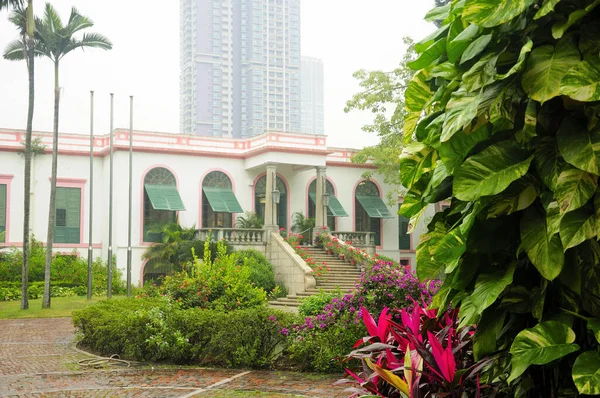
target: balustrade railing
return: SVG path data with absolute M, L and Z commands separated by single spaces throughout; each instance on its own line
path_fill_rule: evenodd
M 196 231 L 198 239 L 205 241 L 210 235 L 210 240 L 214 242 L 223 240 L 224 241 L 231 244 L 247 245 L 256 244 L 262 244 L 266 243 L 265 232 L 263 229 L 253 229 L 231 228 L 201 228 Z
M 330 234 L 331 236 L 335 237 L 344 242 L 350 242 L 351 245 L 357 247 L 364 247 L 375 246 L 374 232 L 357 232 L 335 231 L 331 231 Z

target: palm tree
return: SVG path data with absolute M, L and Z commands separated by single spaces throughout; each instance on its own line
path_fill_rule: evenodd
M 259 229 L 263 227 L 264 222 L 263 218 L 259 216 L 256 212 L 247 211 L 241 216 L 236 219 L 236 227 L 244 229 Z
M 51 185 L 47 238 L 47 247 L 43 301 L 42 308 L 50 308 L 50 267 L 52 259 L 52 249 L 54 233 L 56 185 L 58 144 L 59 108 L 60 99 L 59 70 L 60 61 L 69 53 L 75 49 L 96 48 L 107 50 L 112 49 L 112 43 L 105 37 L 96 33 L 84 33 L 80 39 L 73 37 L 77 32 L 94 26 L 92 20 L 80 14 L 77 9 L 73 8 L 66 26 L 50 3 L 46 3 L 44 16 L 37 24 L 35 45 L 36 55 L 48 57 L 54 64 L 55 85 L 54 90 L 55 97 L 54 106 L 53 152 L 52 156 Z M 21 57 L 24 51 L 19 52 L 18 47 L 21 42 L 14 42 L 9 45 L 14 50 L 9 56 Z
M 147 249 L 142 258 L 149 261 L 156 261 L 163 264 L 170 264 L 177 270 L 181 270 L 179 257 L 181 256 L 183 246 L 189 247 L 189 242 L 195 240 L 196 232 L 195 226 L 186 229 L 177 223 L 170 223 L 155 229 L 149 231 L 161 235 L 161 241 L 154 244 Z
M 29 90 L 28 91 L 28 108 L 24 156 L 25 160 L 24 171 L 24 207 L 22 260 L 22 277 L 21 310 L 29 309 L 28 296 L 29 254 L 30 239 L 29 235 L 30 213 L 31 169 L 31 154 L 32 126 L 34 107 L 34 64 L 35 50 L 34 46 L 35 40 L 35 20 L 33 12 L 33 0 L 28 0 L 28 6 L 26 10 L 22 10 L 23 0 L 0 0 L 0 11 L 4 8 L 13 7 L 15 11 L 9 19 L 19 28 L 20 38 L 19 44 L 20 50 L 19 59 L 25 59 L 28 71 Z M 11 51 L 11 45 L 9 45 L 3 57 L 7 59 L 18 59 L 7 56 Z

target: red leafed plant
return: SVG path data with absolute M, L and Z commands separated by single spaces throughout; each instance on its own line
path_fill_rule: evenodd
M 340 383 L 352 382 L 354 386 L 348 389 L 352 397 L 359 397 L 369 393 L 373 396 L 395 398 L 416 398 L 439 397 L 457 398 L 468 397 L 488 397 L 495 393 L 491 385 L 480 385 L 479 372 L 492 363 L 491 359 L 484 359 L 475 363 L 472 352 L 474 328 L 470 326 L 458 328 L 458 309 L 449 309 L 439 317 L 436 317 L 437 310 L 427 310 L 415 302 L 412 309 L 401 309 L 400 323 L 392 321 L 392 315 L 387 307 L 383 309 L 377 323 L 365 308 L 361 308 L 363 321 L 369 335 L 358 341 L 349 357 L 359 359 L 362 363 L 362 371 L 356 372 L 346 369 L 349 378 L 340 381 Z

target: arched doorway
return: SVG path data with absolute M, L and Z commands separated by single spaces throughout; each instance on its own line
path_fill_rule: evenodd
M 172 172 L 163 167 L 153 167 L 146 175 L 144 179 L 143 222 L 143 242 L 159 242 L 162 234 L 158 231 L 167 224 L 177 222 L 177 210 L 185 210 L 176 188 L 176 179 Z

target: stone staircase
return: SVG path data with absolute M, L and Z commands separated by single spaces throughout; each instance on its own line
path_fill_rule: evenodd
M 301 305 L 300 299 L 306 297 L 317 294 L 322 291 L 327 292 L 340 290 L 344 292 L 348 292 L 354 289 L 356 283 L 360 278 L 361 272 L 347 260 L 341 260 L 336 256 L 327 254 L 327 251 L 318 247 L 310 247 L 309 250 L 312 254 L 312 257 L 317 264 L 325 263 L 325 267 L 331 270 L 322 277 L 316 278 L 316 288 L 311 289 L 281 298 L 269 302 L 270 306 L 274 308 L 291 310 L 294 311 Z

